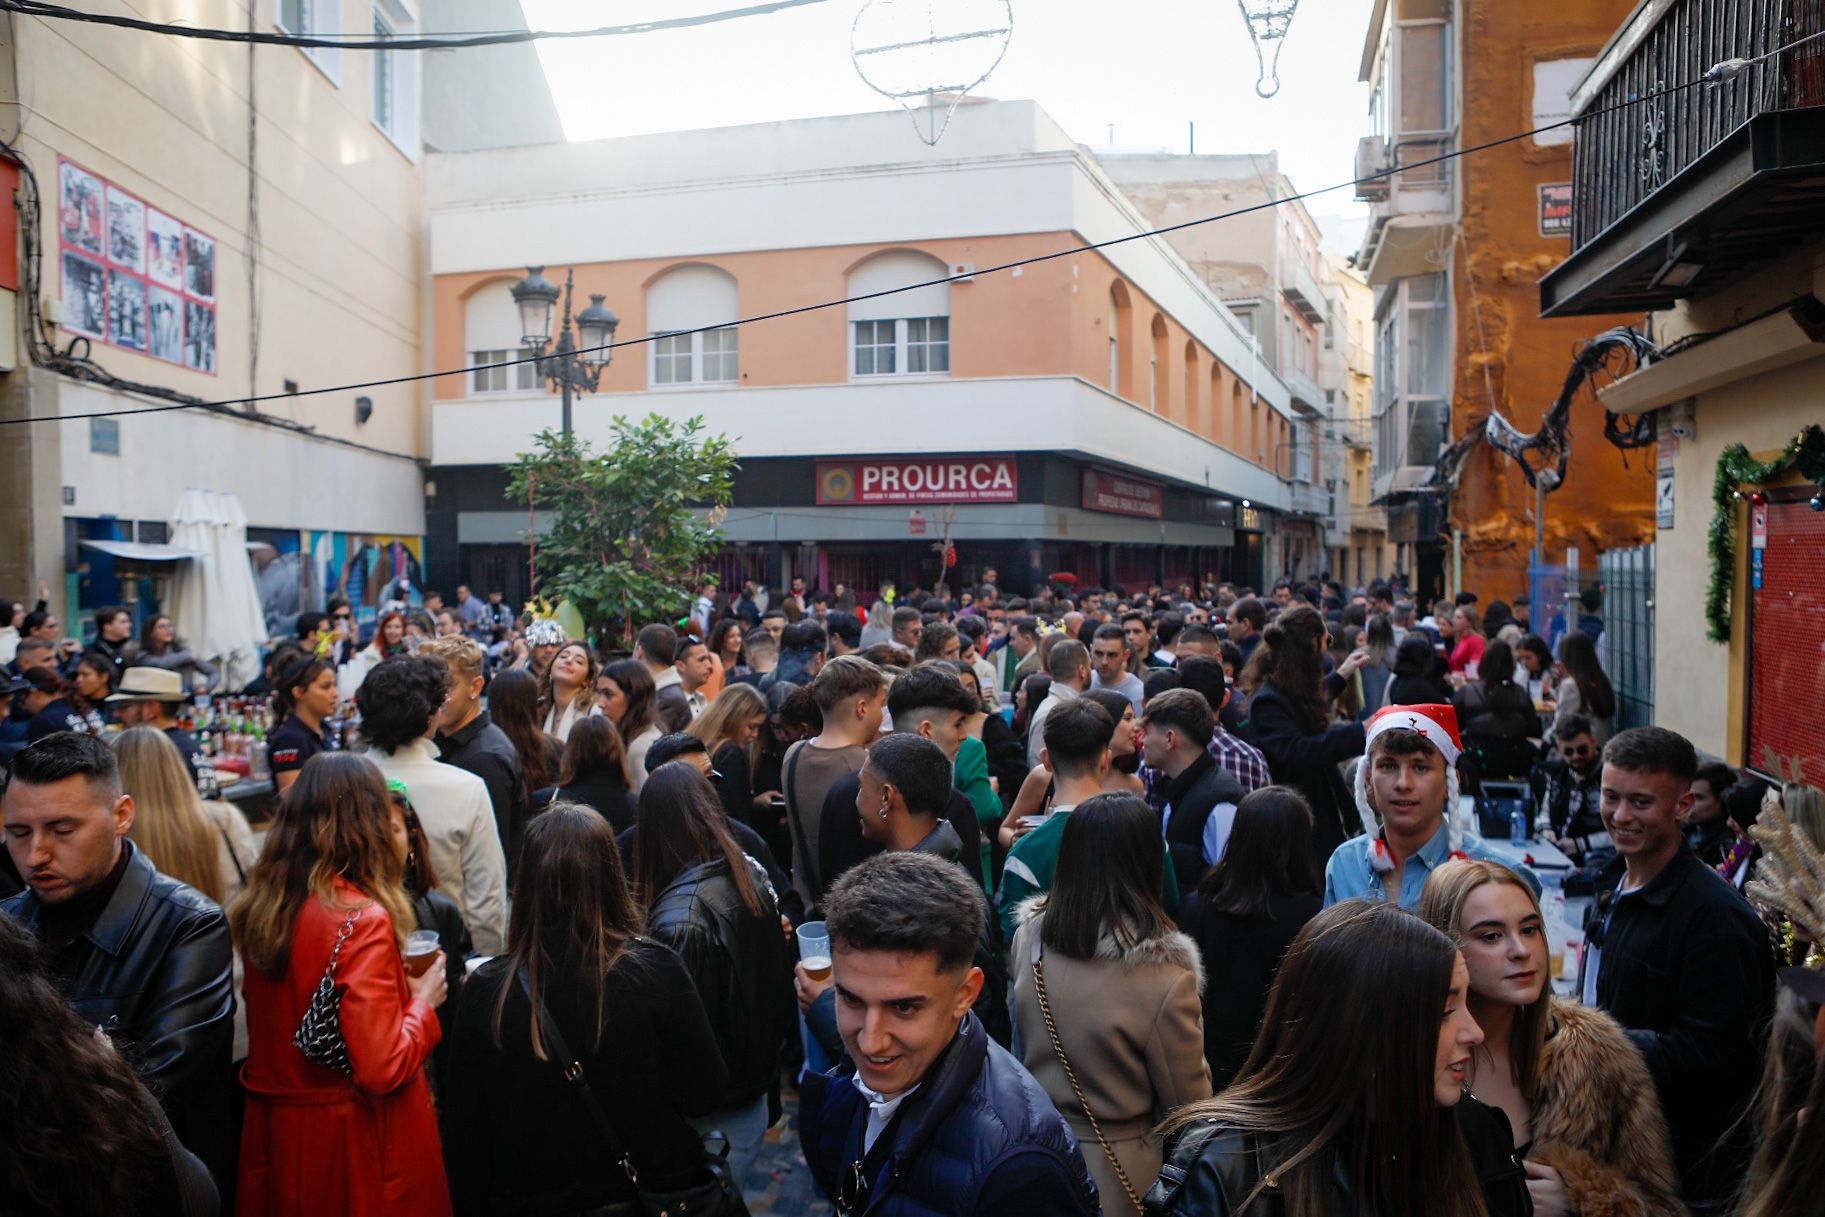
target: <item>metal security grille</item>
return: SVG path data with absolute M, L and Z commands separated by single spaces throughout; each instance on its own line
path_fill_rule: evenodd
M 1652 724 L 1654 709 L 1654 545 L 1606 551 L 1599 556 L 1599 576 L 1605 592 L 1605 640 L 1609 673 L 1618 703 L 1617 729 Z

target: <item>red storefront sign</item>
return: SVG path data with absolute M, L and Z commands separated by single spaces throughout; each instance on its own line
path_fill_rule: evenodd
M 1082 507 L 1087 510 L 1157 519 L 1163 516 L 1164 486 L 1098 470 L 1086 469 L 1083 474 Z
M 816 496 L 817 505 L 865 505 L 929 503 L 1010 503 L 1018 501 L 1017 461 L 1011 456 L 971 456 L 965 457 L 866 459 L 818 462 Z

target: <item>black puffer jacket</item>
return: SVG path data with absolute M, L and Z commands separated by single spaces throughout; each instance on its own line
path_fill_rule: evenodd
M 647 917 L 648 933 L 677 952 L 695 982 L 728 1068 L 729 1083 L 715 1110 L 725 1111 L 746 1105 L 771 1090 L 779 1075 L 779 1051 L 796 1022 L 791 956 L 781 928 L 776 895 L 762 867 L 749 860 L 755 886 L 761 897 L 762 911 L 758 916 L 746 910 L 726 859 L 718 858 L 688 866 L 670 881 L 653 904 Z

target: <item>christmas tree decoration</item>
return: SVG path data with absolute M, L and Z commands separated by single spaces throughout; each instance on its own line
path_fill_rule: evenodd
M 1013 20 L 1010 0 L 869 0 L 857 13 L 852 26 L 851 59 L 865 84 L 907 109 L 921 140 L 934 147 L 943 136 L 962 99 L 989 78 L 1004 56 L 1011 38 Z

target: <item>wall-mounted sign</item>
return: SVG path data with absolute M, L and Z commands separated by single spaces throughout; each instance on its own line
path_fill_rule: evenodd
M 820 461 L 817 465 L 816 501 L 818 505 L 867 505 L 927 503 L 1010 503 L 1018 501 L 1017 465 L 1012 456 L 972 456 L 968 457 L 861 459 L 842 461 Z
M 1087 468 L 1082 474 L 1082 507 L 1087 510 L 1157 519 L 1163 515 L 1165 489 L 1161 485 L 1118 474 Z
M 1538 185 L 1538 230 L 1542 237 L 1570 236 L 1572 232 L 1573 189 L 1571 183 L 1548 183 Z

